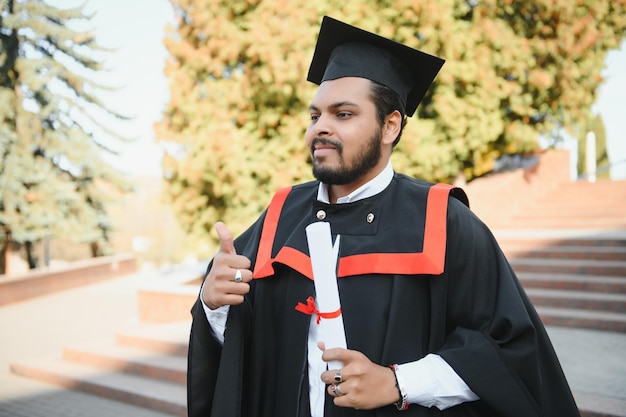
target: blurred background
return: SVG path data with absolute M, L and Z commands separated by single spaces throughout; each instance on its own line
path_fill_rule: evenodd
M 328 15 L 446 59 L 445 64 L 408 126 L 392 157 L 393 169 L 422 179 L 457 184 L 467 191 L 473 211 L 490 227 L 549 332 L 583 417 L 626 417 L 626 0 L 347 0 L 339 3 L 323 0 L 0 0 L 0 327 L 3 333 L 0 361 L 0 416 L 186 417 L 186 362 L 190 315 L 207 262 L 216 249 L 215 221 L 224 221 L 236 235 L 255 220 L 278 188 L 312 179 L 303 137 L 309 119 L 307 109 L 316 87 L 305 80 L 322 16 Z

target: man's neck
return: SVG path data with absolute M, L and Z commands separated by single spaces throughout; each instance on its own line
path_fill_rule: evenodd
M 364 181 L 359 181 L 358 185 L 352 184 L 344 186 L 333 185 L 329 186 L 320 184 L 320 190 L 318 194 L 318 199 L 334 204 L 341 202 L 342 203 L 354 201 L 379 193 L 387 187 L 393 175 L 393 170 L 388 160 L 385 166 L 369 179 Z M 350 197 L 345 199 L 346 195 Z
M 386 163 L 381 166 L 378 166 L 371 170 L 365 175 L 361 177 L 356 181 L 349 184 L 341 185 L 328 185 L 328 192 L 330 203 L 335 204 L 338 199 L 349 195 L 378 176 L 384 169 L 386 165 Z

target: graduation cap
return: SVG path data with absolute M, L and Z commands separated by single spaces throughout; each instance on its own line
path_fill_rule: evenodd
M 437 57 L 342 22 L 324 15 L 307 80 L 319 85 L 324 81 L 345 77 L 359 77 L 375 81 L 390 88 L 398 94 L 405 105 L 406 116 L 411 117 L 445 61 Z

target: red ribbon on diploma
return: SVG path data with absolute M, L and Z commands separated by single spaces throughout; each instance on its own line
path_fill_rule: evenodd
M 338 317 L 341 315 L 341 308 L 340 308 L 333 312 L 320 312 L 315 306 L 315 302 L 313 297 L 309 296 L 307 299 L 307 304 L 299 303 L 294 309 L 305 314 L 309 315 L 316 314 L 316 324 L 319 324 L 322 318 L 326 319 L 330 319 Z

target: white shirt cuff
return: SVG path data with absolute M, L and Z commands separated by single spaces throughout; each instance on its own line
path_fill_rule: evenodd
M 200 299 L 207 319 L 210 325 L 212 332 L 213 336 L 223 345 L 224 341 L 224 335 L 229 308 L 231 306 L 227 305 L 221 306 L 214 310 L 210 309 L 205 303 L 202 296 L 204 288 L 203 285 L 200 292 L 201 296 Z
M 398 365 L 396 372 L 403 389 L 406 393 L 408 402 L 426 407 L 437 407 L 440 411 L 465 402 L 478 400 L 479 398 L 458 375 L 446 361 L 436 354 L 430 354 L 417 361 Z

